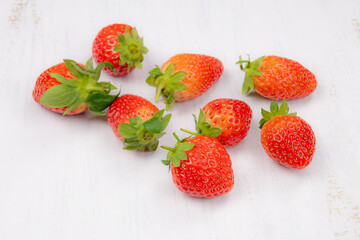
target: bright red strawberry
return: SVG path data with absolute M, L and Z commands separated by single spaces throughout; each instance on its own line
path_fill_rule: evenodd
M 262 109 L 263 118 L 260 122 L 261 134 L 261 142 L 267 154 L 275 161 L 287 167 L 295 169 L 302 169 L 309 165 L 312 160 L 315 150 L 316 138 L 309 124 L 299 117 L 294 113 L 288 114 L 288 108 L 286 100 L 284 99 L 279 109 L 277 102 L 271 102 L 271 113 Z
M 249 130 L 252 117 L 252 109 L 244 102 L 239 100 L 222 98 L 214 100 L 205 105 L 200 111 L 198 119 L 194 115 L 197 134 L 183 129 L 182 130 L 189 133 L 197 135 L 203 135 L 217 138 L 222 145 L 226 147 L 230 147 L 239 144 L 245 137 Z
M 251 89 L 255 89 L 257 93 L 267 98 L 275 100 L 288 99 L 295 99 L 307 96 L 315 90 L 317 85 L 317 80 L 315 79 L 315 75 L 299 63 L 293 60 L 276 56 L 263 56 L 252 62 L 249 60 L 242 61 L 241 56 L 239 63 L 242 70 L 246 72 L 245 80 L 243 84 L 242 93 L 245 94 Z M 245 66 L 242 65 L 246 62 Z
M 162 65 L 161 70 L 158 66 L 149 72 L 150 75 L 146 81 L 150 86 L 156 87 L 156 96 L 155 100 L 157 103 L 161 94 L 165 98 L 166 110 L 170 109 L 175 101 L 184 101 L 192 99 L 205 93 L 220 77 L 223 71 L 223 66 L 220 60 L 210 56 L 195 54 L 179 54 L 172 57 Z
M 52 111 L 66 115 L 72 115 L 81 113 L 85 111 L 89 108 L 94 113 L 104 115 L 101 111 L 108 107 L 117 96 L 118 95 L 109 95 L 109 92 L 113 89 L 117 89 L 112 84 L 105 82 L 98 82 L 102 68 L 106 66 L 112 68 L 111 63 L 104 63 L 100 64 L 94 69 L 92 65 L 92 59 L 90 58 L 85 67 L 81 64 L 77 64 L 74 60 L 64 59 L 64 63 L 58 64 L 46 70 L 38 77 L 32 94 L 35 101 L 45 107 Z
M 159 142 L 158 139 L 166 133 L 164 131 L 167 126 L 171 118 L 171 114 L 163 116 L 164 110 L 159 110 L 157 107 L 147 100 L 139 96 L 128 94 L 118 97 L 110 106 L 108 112 L 108 122 L 117 137 L 125 143 L 124 149 L 129 150 L 135 150 L 137 149 L 141 151 L 149 150 L 154 151 L 156 150 Z
M 96 63 L 106 62 L 110 62 L 114 66 L 115 72 L 113 72 L 107 68 L 103 69 L 110 74 L 116 76 L 120 76 L 125 75 L 133 71 L 135 67 L 140 69 L 142 68 L 143 54 L 147 54 L 148 50 L 147 48 L 143 46 L 143 38 L 140 38 L 135 28 L 125 24 L 113 24 L 102 28 L 97 35 L 93 43 L 92 51 L 94 59 Z
M 189 139 L 179 140 L 175 133 L 174 136 L 178 141 L 175 148 L 171 148 L 162 146 L 162 148 L 169 150 L 167 157 L 167 160 L 162 160 L 162 163 L 169 166 L 171 170 L 173 180 L 179 190 L 188 195 L 195 197 L 215 197 L 227 193 L 233 188 L 234 182 L 234 176 L 232 168 L 232 163 L 229 155 L 225 149 L 217 139 L 206 136 L 196 136 Z

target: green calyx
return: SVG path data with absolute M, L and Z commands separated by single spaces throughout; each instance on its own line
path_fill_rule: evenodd
M 169 166 L 169 170 L 172 163 L 174 167 L 179 167 L 181 163 L 181 161 L 187 160 L 187 155 L 185 151 L 188 151 L 192 149 L 195 145 L 194 143 L 184 142 L 189 139 L 189 137 L 180 140 L 178 136 L 174 133 L 173 134 L 177 141 L 175 148 L 171 148 L 166 146 L 160 146 L 164 149 L 168 150 L 167 159 L 161 161 L 164 165 Z
M 172 74 L 175 66 L 172 62 L 166 69 L 163 74 L 159 66 L 157 66 L 149 72 L 150 76 L 146 80 L 147 84 L 151 86 L 156 87 L 156 92 L 155 101 L 158 102 L 161 95 L 165 100 L 166 110 L 170 110 L 173 104 L 175 103 L 174 92 L 183 90 L 187 88 L 187 85 L 180 83 L 186 76 L 188 73 L 180 71 Z
M 242 88 L 242 94 L 246 94 L 250 89 L 254 89 L 254 85 L 253 78 L 255 76 L 262 76 L 262 74 L 260 70 L 259 69 L 261 62 L 264 60 L 265 56 L 263 56 L 257 59 L 252 62 L 250 62 L 250 58 L 248 55 L 248 60 L 242 60 L 241 56 L 240 55 L 238 63 L 237 61 L 236 64 L 240 64 L 240 68 L 246 73 L 244 82 Z
M 263 117 L 260 121 L 259 124 L 260 124 L 259 128 L 261 129 L 265 123 L 275 116 L 288 115 L 292 115 L 296 116 L 297 113 L 289 113 L 289 107 L 288 107 L 286 99 L 284 99 L 280 107 L 279 107 L 277 102 L 276 101 L 272 101 L 270 105 L 270 112 L 267 111 L 263 109 L 261 109 L 261 113 Z
M 111 90 L 116 89 L 110 82 L 98 82 L 101 72 L 104 67 L 108 67 L 114 71 L 114 69 L 111 63 L 105 62 L 98 64 L 95 69 L 93 68 L 92 57 L 87 62 L 85 68 L 79 65 L 75 61 L 68 59 L 63 59 L 67 68 L 77 79 L 66 79 L 63 75 L 55 73 L 49 73 L 50 76 L 58 80 L 61 84 L 53 86 L 46 91 L 44 93 L 40 99 L 40 103 L 49 107 L 58 108 L 67 107 L 67 108 L 63 115 L 65 115 L 78 107 L 85 102 L 89 107 L 90 111 L 94 113 L 94 114 L 105 115 L 102 111 L 106 109 L 116 98 L 120 94 L 112 95 L 109 94 Z
M 193 115 L 195 122 L 196 129 L 196 133 L 182 128 L 180 130 L 187 133 L 198 136 L 205 136 L 214 137 L 214 138 L 220 135 L 221 131 L 221 129 L 216 127 L 212 127 L 208 122 L 204 121 L 205 115 L 201 108 L 200 111 L 199 116 L 197 119 L 195 115 Z
M 130 123 L 121 123 L 118 128 L 119 132 L 124 138 L 124 149 L 129 150 L 138 150 L 143 151 L 147 150 L 154 151 L 157 149 L 159 143 L 158 139 L 163 136 L 166 132 L 163 132 L 167 126 L 171 118 L 171 114 L 167 114 L 163 118 L 164 110 L 159 110 L 161 111 L 156 112 L 150 120 L 143 122 L 141 118 L 137 117 L 129 118 Z
M 135 67 L 140 69 L 142 68 L 142 64 L 140 63 L 144 60 L 143 54 L 147 54 L 148 50 L 143 44 L 143 38 L 139 38 L 136 28 L 133 28 L 131 34 L 130 32 L 128 28 L 129 27 L 126 27 L 125 32 L 118 35 L 118 40 L 119 44 L 114 47 L 114 51 L 115 51 L 119 52 L 120 62 L 119 64 L 122 65 L 127 64 L 128 68 L 128 72 L 130 70 L 132 66 L 136 66 Z

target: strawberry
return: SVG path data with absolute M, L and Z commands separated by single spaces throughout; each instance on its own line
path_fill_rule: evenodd
M 147 54 L 148 50 L 147 48 L 143 46 L 143 38 L 139 37 L 136 29 L 128 25 L 124 24 L 112 24 L 101 29 L 95 38 L 94 43 L 93 41 L 92 51 L 94 59 L 97 64 L 103 62 L 110 62 L 114 66 L 115 72 L 113 72 L 107 68 L 103 69 L 110 74 L 116 76 L 120 76 L 125 75 L 133 71 L 135 67 L 140 69 L 142 68 L 143 54 Z
M 157 103 L 161 94 L 165 99 L 166 109 L 169 110 L 175 101 L 184 101 L 192 99 L 205 93 L 220 77 L 223 71 L 223 66 L 220 60 L 210 56 L 195 54 L 179 54 L 172 57 L 162 65 L 161 69 L 157 66 L 149 72 L 150 75 L 146 81 L 150 86 L 156 87 L 156 95 L 155 100 Z
M 92 60 L 90 57 L 85 67 L 72 60 L 64 59 L 64 63 L 60 63 L 46 70 L 38 77 L 32 94 L 35 101 L 50 110 L 65 115 L 70 115 L 82 113 L 89 108 L 93 113 L 103 115 L 102 111 L 110 105 L 118 95 L 109 95 L 109 92 L 116 87 L 109 83 L 105 82 L 98 82 L 102 68 L 105 67 L 113 68 L 111 64 L 106 62 L 100 64 L 94 69 L 92 64 Z
M 248 133 L 250 126 L 252 115 L 252 109 L 244 102 L 239 100 L 222 98 L 214 100 L 205 105 L 200 111 L 198 119 L 194 116 L 197 134 L 183 129 L 182 130 L 194 135 L 203 135 L 217 138 L 222 145 L 226 147 L 230 147 L 236 145 L 242 141 Z
M 256 92 L 266 98 L 275 100 L 288 99 L 295 99 L 304 97 L 309 95 L 316 89 L 317 83 L 315 75 L 296 61 L 281 57 L 275 56 L 263 56 L 250 63 L 250 59 L 244 61 L 240 58 L 239 64 L 241 69 L 246 72 L 245 80 L 242 89 L 242 94 L 246 94 L 251 89 L 255 89 Z M 244 62 L 246 66 L 243 66 Z
M 118 138 L 125 143 L 124 149 L 129 150 L 137 150 L 144 151 L 146 150 L 155 151 L 159 143 L 158 139 L 166 133 L 164 131 L 167 126 L 171 118 L 171 114 L 165 115 L 163 118 L 164 110 L 159 110 L 157 107 L 147 100 L 139 96 L 128 94 L 118 97 L 110 106 L 108 112 L 108 121 L 117 138 Z
M 234 176 L 232 168 L 232 163 L 229 155 L 225 149 L 217 139 L 206 136 L 197 136 L 181 140 L 173 133 L 178 142 L 176 144 L 175 148 L 163 146 L 161 147 L 169 151 L 167 156 L 167 160 L 162 160 L 162 163 L 168 166 L 171 170 L 173 180 L 178 189 L 188 195 L 195 197 L 214 197 L 219 196 L 228 192 L 233 188 L 234 182 Z
M 260 122 L 261 134 L 261 142 L 267 154 L 275 161 L 287 167 L 295 169 L 302 169 L 309 165 L 312 160 L 315 150 L 316 139 L 310 125 L 300 117 L 296 116 L 296 113 L 292 113 L 288 114 L 289 111 L 286 100 L 284 99 L 279 109 L 277 102 L 272 102 L 270 107 L 271 113 L 262 109 L 262 114 L 263 118 Z

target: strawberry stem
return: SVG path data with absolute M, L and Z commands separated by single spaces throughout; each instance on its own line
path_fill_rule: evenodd
M 239 57 L 239 61 L 235 63 L 240 65 L 241 70 L 245 72 L 246 73 L 242 88 L 242 94 L 245 94 L 251 90 L 249 89 L 253 89 L 255 88 L 254 84 L 253 79 L 255 76 L 262 76 L 262 74 L 260 70 L 259 69 L 261 64 L 265 57 L 266 56 L 261 57 L 257 59 L 252 62 L 250 62 L 250 57 L 248 54 L 248 60 L 242 60 L 241 56 Z M 243 64 L 243 63 L 246 63 L 244 67 Z
M 165 146 L 161 146 L 161 148 L 162 148 L 169 151 L 174 152 L 177 150 L 174 148 L 169 147 Z
M 156 91 L 155 102 L 158 103 L 159 99 L 163 89 L 165 88 L 165 84 L 162 82 L 157 86 Z
M 170 110 L 175 101 L 174 92 L 183 90 L 188 87 L 180 81 L 184 80 L 187 74 L 188 73 L 180 71 L 173 73 L 175 66 L 174 62 L 168 66 L 164 72 L 162 72 L 159 66 L 157 66 L 149 72 L 149 76 L 146 80 L 147 84 L 151 86 L 156 87 L 156 93 L 155 100 L 157 103 L 161 95 L 165 100 L 166 110 Z
M 295 117 L 297 113 L 289 113 L 289 107 L 288 107 L 286 99 L 284 98 L 282 103 L 279 108 L 279 106 L 278 103 L 276 101 L 272 101 L 270 105 L 270 112 L 263 109 L 261 109 L 261 113 L 263 117 L 260 121 L 259 124 L 260 124 L 259 128 L 262 129 L 263 125 L 267 122 L 272 118 L 276 116 L 289 115 L 295 115 Z
M 128 27 L 126 26 L 125 32 L 120 34 L 119 33 L 118 40 L 119 44 L 115 46 L 113 50 L 119 52 L 120 61 L 120 65 L 128 64 L 128 70 L 130 70 L 132 66 L 136 66 L 135 67 L 140 69 L 142 68 L 142 64 L 140 63 L 144 60 L 143 54 L 147 54 L 148 50 L 143 44 L 143 38 L 139 38 L 136 28 L 132 28 L 131 34 Z
M 192 135 L 201 136 L 203 135 L 195 132 L 194 132 L 181 128 L 180 129 L 181 131 L 191 134 Z
M 92 61 L 93 61 L 91 57 L 87 62 L 85 68 L 74 61 L 69 59 L 64 59 L 65 67 L 77 78 L 73 79 L 66 79 L 63 75 L 55 73 L 49 73 L 49 75 L 61 83 L 48 89 L 40 98 L 40 103 L 49 107 L 57 108 L 66 107 L 63 115 L 67 114 L 78 107 L 83 103 L 87 104 L 92 113 L 103 115 L 102 111 L 108 107 L 115 99 L 119 95 L 110 95 L 109 92 L 117 88 L 110 83 L 104 82 L 98 82 L 102 67 L 108 67 L 112 70 L 114 70 L 113 65 L 107 62 L 104 62 L 98 65 L 96 69 L 93 68 Z

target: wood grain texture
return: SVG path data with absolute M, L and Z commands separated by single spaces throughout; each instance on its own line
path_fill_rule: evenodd
M 8 0 L 1 3 L 0 14 L 0 99 L 2 106 L 0 144 L 1 148 L 0 171 L 0 239 L 58 240 L 147 239 L 285 239 L 360 239 L 360 206 L 359 109 L 358 98 L 360 90 L 358 71 L 360 64 L 360 2 L 355 0 L 335 1 L 282 1 L 278 0 L 264 1 L 212 1 L 199 0 L 167 1 L 163 0 L 147 1 L 90 0 L 84 1 Z M 188 197 L 176 189 L 166 168 L 160 162 L 167 153 L 161 149 L 154 153 L 126 152 L 116 138 L 104 118 L 86 113 L 79 116 L 64 117 L 46 110 L 34 102 L 31 95 L 37 76 L 45 69 L 68 58 L 84 63 L 90 57 L 92 42 L 97 32 L 104 26 L 116 22 L 136 26 L 150 52 L 145 56 L 142 70 L 136 70 L 124 78 L 114 78 L 104 73 L 101 79 L 122 87 L 122 93 L 138 94 L 154 102 L 154 89 L 144 84 L 148 72 L 155 64 L 160 65 L 176 53 L 186 52 L 207 54 L 221 59 L 225 68 L 222 76 L 206 94 L 190 101 L 176 104 L 172 112 L 173 116 L 165 136 L 161 140 L 162 145 L 175 144 L 171 133 L 181 128 L 193 129 L 192 114 L 211 100 L 222 97 L 238 98 L 249 104 L 253 111 L 253 120 L 247 138 L 237 146 L 228 149 L 233 163 L 235 186 L 230 193 L 216 199 L 197 199 Z M 240 54 L 244 56 L 249 53 L 252 58 L 273 54 L 297 60 L 316 74 L 319 86 L 314 93 L 306 98 L 289 101 L 290 108 L 311 124 L 317 138 L 317 147 L 313 162 L 305 170 L 293 171 L 280 166 L 268 158 L 260 143 L 260 108 L 268 108 L 270 101 L 254 94 L 241 96 L 241 84 L 244 75 L 235 64 Z M 160 102 L 157 107 L 164 108 Z

